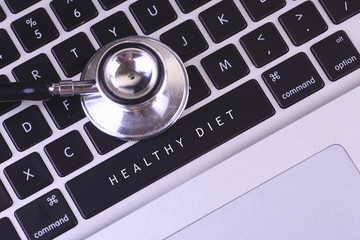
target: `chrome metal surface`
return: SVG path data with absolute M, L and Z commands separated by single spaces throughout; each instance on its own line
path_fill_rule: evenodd
M 104 46 L 94 55 L 85 68 L 81 77 L 82 80 L 95 79 L 99 93 L 81 96 L 81 103 L 86 114 L 93 124 L 102 131 L 110 135 L 127 140 L 140 140 L 152 137 L 162 133 L 175 123 L 185 108 L 188 99 L 189 87 L 188 77 L 184 66 L 180 58 L 166 45 L 156 40 L 146 37 L 135 36 L 121 39 Z M 114 95 L 124 101 L 113 100 Z
M 145 96 L 155 87 L 158 79 L 158 63 L 155 58 L 144 50 L 135 48 L 127 48 L 117 51 L 108 59 L 106 61 L 103 71 L 104 82 L 109 90 L 117 97 L 125 100 L 128 99 L 137 99 Z
M 76 95 L 89 94 L 93 93 L 98 92 L 98 91 L 95 80 L 71 81 L 73 80 L 63 80 L 59 82 L 51 84 L 49 87 L 49 91 L 53 96 L 58 95 L 62 97 L 72 96 Z

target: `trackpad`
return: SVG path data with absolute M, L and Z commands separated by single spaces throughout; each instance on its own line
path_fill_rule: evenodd
M 168 239 L 282 239 L 297 239 L 301 240 L 314 239 L 347 239 L 360 239 L 360 175 L 353 163 L 343 148 L 338 145 L 333 145 L 299 164 L 246 194 L 231 202 L 173 235 Z

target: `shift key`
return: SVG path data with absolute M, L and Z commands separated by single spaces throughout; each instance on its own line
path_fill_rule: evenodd
M 137 191 L 212 149 L 270 117 L 274 114 L 274 109 L 260 87 L 256 80 L 251 80 L 229 92 L 182 118 L 172 127 L 160 136 L 140 142 L 119 153 L 66 183 L 67 188 L 84 218 L 89 218 L 102 211 Z
M 15 210 L 15 215 L 20 224 L 24 231 L 28 239 L 34 240 L 49 239 L 53 239 L 76 225 L 77 221 L 73 213 L 69 207 L 60 190 L 55 189 L 40 197 L 16 211 Z

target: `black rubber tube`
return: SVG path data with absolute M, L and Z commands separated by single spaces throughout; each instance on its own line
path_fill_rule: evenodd
M 37 80 L 37 81 L 26 82 L 22 83 L 19 82 L 11 83 L 0 84 L 0 102 L 5 102 L 23 100 L 47 100 L 51 98 L 52 96 L 50 92 L 49 91 L 49 86 L 47 82 L 45 81 L 41 81 Z

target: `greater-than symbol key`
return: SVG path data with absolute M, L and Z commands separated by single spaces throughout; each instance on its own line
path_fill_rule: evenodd
M 303 44 L 327 30 L 327 25 L 318 11 L 313 2 L 307 1 L 298 6 L 283 14 L 278 18 L 281 24 L 290 38 L 294 45 L 298 46 Z

